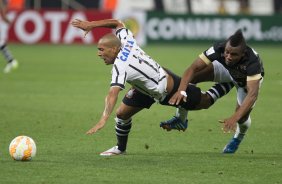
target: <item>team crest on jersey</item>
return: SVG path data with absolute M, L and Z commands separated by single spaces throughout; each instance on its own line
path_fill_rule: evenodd
M 241 65 L 239 66 L 241 70 L 246 70 L 246 65 Z
M 207 57 L 208 56 L 215 53 L 214 47 L 209 48 L 206 52 Z

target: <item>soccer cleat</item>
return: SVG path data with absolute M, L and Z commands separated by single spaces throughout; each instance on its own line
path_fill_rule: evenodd
M 163 127 L 161 128 L 168 130 L 166 131 L 171 131 L 173 129 L 185 131 L 187 129 L 188 125 L 188 121 L 187 119 L 183 122 L 177 117 L 173 116 L 172 119 L 168 120 L 169 121 L 162 122 L 160 123 L 160 127 Z
M 235 153 L 239 146 L 241 142 L 242 141 L 236 138 L 232 138 L 230 142 L 224 147 L 223 152 L 224 153 Z
M 18 64 L 17 60 L 12 60 L 12 61 L 8 63 L 4 69 L 3 73 L 4 72 L 5 73 L 9 73 L 13 70 L 18 68 Z
M 100 152 L 100 156 L 113 156 L 122 155 L 126 153 L 125 151 L 120 151 L 118 148 L 118 146 L 115 146 L 111 148 L 110 149 L 105 151 L 101 153 Z

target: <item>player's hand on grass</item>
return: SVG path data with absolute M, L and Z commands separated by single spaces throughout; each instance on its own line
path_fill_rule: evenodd
M 236 131 L 237 121 L 233 121 L 235 120 L 231 117 L 232 118 L 228 118 L 223 120 L 219 120 L 219 123 L 222 123 L 223 125 L 222 129 L 224 133 L 229 133 L 234 132 Z
M 75 27 L 83 30 L 84 32 L 84 37 L 86 37 L 86 36 L 89 32 L 90 31 L 92 30 L 92 26 L 91 28 L 90 23 L 89 21 L 83 21 L 79 19 L 74 19 L 76 20 L 71 21 L 71 25 Z
M 87 135 L 95 133 L 99 130 L 103 128 L 106 122 L 107 121 L 101 120 L 96 124 L 96 125 L 86 132 L 86 134 L 89 134 Z
M 187 100 L 187 95 L 185 91 L 178 91 L 170 98 L 169 103 L 169 104 L 174 105 L 179 105 L 181 101 L 182 101 L 186 102 Z

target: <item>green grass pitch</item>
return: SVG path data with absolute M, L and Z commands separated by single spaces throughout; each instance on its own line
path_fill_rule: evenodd
M 151 109 L 139 113 L 133 120 L 133 125 L 128 144 L 127 155 L 108 158 L 100 157 L 99 153 L 111 147 L 116 143 L 113 115 L 103 129 L 90 137 L 84 133 L 97 122 L 104 108 L 104 99 L 109 87 L 111 66 L 106 66 L 97 56 L 96 46 L 88 46 L 74 45 L 70 46 L 54 45 L 10 45 L 10 49 L 19 61 L 20 67 L 15 71 L 9 74 L 3 74 L 2 70 L 5 65 L 4 60 L 0 58 L 0 184 L 19 183 L 50 184 L 64 183 L 93 183 L 150 184 L 163 183 L 216 184 L 220 183 L 229 184 L 247 183 L 252 184 L 282 184 L 282 127 L 281 123 L 282 115 L 282 71 L 282 45 L 253 45 L 263 58 L 266 74 L 255 109 L 252 113 L 252 126 L 236 155 L 224 155 L 220 152 L 233 135 L 223 134 L 220 125 L 217 120 L 228 117 L 232 114 L 236 103 L 236 91 L 234 90 L 208 110 L 189 112 L 189 129 L 185 132 L 172 131 L 168 133 L 159 128 L 159 122 L 169 118 L 175 113 L 174 108 L 154 104 Z M 211 44 L 195 45 L 151 45 L 143 49 L 162 65 L 181 75 L 185 68 L 205 49 Z M 32 161 L 28 162 L 13 161 L 9 156 L 8 147 L 11 140 L 18 135 L 27 135 L 33 138 L 37 145 L 37 155 Z M 207 89 L 212 83 L 200 84 L 203 89 Z M 125 92 L 125 91 L 120 95 L 118 105 Z

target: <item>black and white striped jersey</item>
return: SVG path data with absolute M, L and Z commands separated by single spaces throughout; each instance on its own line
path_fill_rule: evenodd
M 131 31 L 125 28 L 120 29 L 116 30 L 116 36 L 121 40 L 122 46 L 113 65 L 112 72 L 112 77 L 111 86 L 118 86 L 124 90 L 125 82 L 127 82 L 144 94 L 148 95 L 157 100 L 162 100 L 166 95 L 166 86 L 167 84 L 166 73 L 163 68 L 142 50 L 138 45 L 135 40 Z

